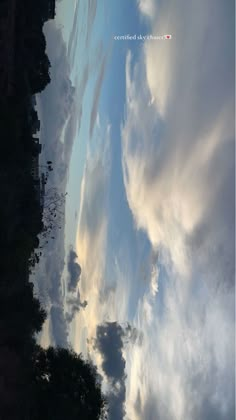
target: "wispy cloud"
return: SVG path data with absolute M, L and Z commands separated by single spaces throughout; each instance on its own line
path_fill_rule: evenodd
M 91 112 L 90 123 L 90 129 L 89 134 L 90 132 L 90 138 L 92 137 L 95 123 L 96 123 L 97 117 L 98 107 L 100 96 L 103 81 L 106 69 L 107 60 L 107 56 L 105 56 L 101 59 L 101 63 L 99 72 L 96 83 L 94 94 L 94 98 Z
M 100 145 L 98 144 L 95 152 L 88 151 L 87 159 L 82 181 L 80 208 L 78 226 L 76 252 L 78 256 L 82 270 L 80 286 L 82 298 L 89 300 L 85 316 L 81 313 L 76 322 L 76 331 L 80 332 L 84 328 L 89 330 L 88 336 L 94 336 L 96 328 L 97 322 L 102 322 L 102 307 L 98 310 L 100 303 L 99 290 L 103 282 L 103 278 L 105 266 L 107 238 L 107 214 L 108 198 L 107 193 L 109 184 L 110 162 L 110 127 L 108 123 L 105 130 L 99 133 Z M 75 341 L 78 345 L 76 334 Z
M 78 56 L 82 57 L 85 51 L 82 50 L 89 48 L 93 29 L 94 21 L 96 17 L 97 7 L 97 0 L 89 0 L 85 3 L 78 0 L 76 4 L 75 9 L 73 24 L 71 32 L 69 39 L 68 48 L 68 54 L 72 68 L 75 66 L 76 67 Z M 80 42 L 77 42 L 79 38 Z M 78 54 L 79 51 L 82 54 Z M 80 17 L 83 16 L 83 19 Z

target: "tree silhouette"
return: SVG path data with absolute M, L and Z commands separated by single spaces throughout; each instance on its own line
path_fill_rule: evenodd
M 74 420 L 90 420 L 107 419 L 107 406 L 106 401 L 102 393 L 98 375 L 95 366 L 89 362 L 83 360 L 81 356 L 70 350 L 62 348 L 56 348 L 50 347 L 46 350 L 37 345 L 33 358 L 33 368 L 31 390 L 31 397 L 30 418 L 33 420 L 63 420 L 67 419 Z
M 48 189 L 44 197 L 44 201 L 43 222 L 44 226 L 43 231 L 43 237 L 48 238 L 51 234 L 55 228 L 61 228 L 64 219 L 65 203 L 67 193 L 59 193 L 55 187 Z

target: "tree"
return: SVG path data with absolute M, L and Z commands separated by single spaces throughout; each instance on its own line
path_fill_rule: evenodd
M 101 384 L 95 366 L 89 362 L 82 359 L 82 357 L 71 350 L 60 348 L 49 347 L 48 349 L 43 349 L 37 345 L 33 357 L 33 368 L 32 377 L 30 418 L 33 420 L 63 420 L 67 419 L 74 420 L 95 420 L 107 418 L 107 404 L 101 390 Z
M 64 219 L 65 203 L 67 193 L 59 193 L 55 187 L 48 189 L 44 197 L 43 224 L 44 224 L 43 233 L 43 237 L 46 238 L 52 233 L 55 228 L 61 228 Z

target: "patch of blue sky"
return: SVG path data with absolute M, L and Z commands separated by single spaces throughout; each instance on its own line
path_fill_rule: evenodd
M 81 101 L 81 105 L 80 110 L 82 114 L 81 119 L 76 136 L 73 148 L 70 165 L 68 183 L 67 187 L 68 197 L 66 211 L 66 247 L 75 243 L 76 233 L 76 227 L 77 221 L 74 216 L 80 207 L 80 189 L 87 153 L 87 149 L 89 137 L 89 130 L 92 104 L 94 99 L 94 91 L 98 74 L 98 68 L 93 58 L 96 56 L 97 46 L 101 44 L 102 35 L 98 29 L 103 26 L 101 22 L 97 22 L 97 17 L 95 17 L 94 24 L 96 27 L 96 38 L 91 43 L 88 48 L 88 28 L 85 22 L 88 22 L 88 2 L 79 2 L 78 20 L 76 24 L 76 32 L 78 39 L 74 39 L 74 46 L 75 50 L 74 54 L 75 58 L 71 59 L 72 70 L 71 75 L 72 82 L 76 87 L 76 101 Z

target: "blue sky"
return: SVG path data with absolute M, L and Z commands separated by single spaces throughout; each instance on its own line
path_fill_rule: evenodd
M 66 209 L 65 250 L 75 249 L 82 271 L 79 284 L 80 299 L 88 301 L 88 305 L 77 313 L 70 327 L 70 339 L 75 350 L 91 356 L 103 375 L 105 389 L 111 387 L 110 379 L 103 370 L 104 355 L 93 345 L 98 326 L 106 322 L 131 323 L 143 340 L 127 340 L 122 349 L 127 377 L 125 382 L 126 398 L 123 402 L 123 418 L 135 420 L 174 419 L 233 419 L 234 401 L 233 383 L 234 345 L 234 102 L 233 88 L 234 80 L 233 1 L 224 6 L 220 0 L 215 1 L 213 12 L 211 0 L 197 2 L 181 0 L 177 6 L 174 1 L 137 0 L 127 1 L 106 0 L 92 1 L 79 0 L 68 6 L 68 2 L 62 0 L 58 5 L 56 23 L 61 24 L 71 70 L 71 80 L 76 89 L 77 116 L 78 120 L 70 162 L 67 188 L 68 194 Z M 115 41 L 114 36 L 127 34 L 139 36 L 172 34 L 172 40 Z

